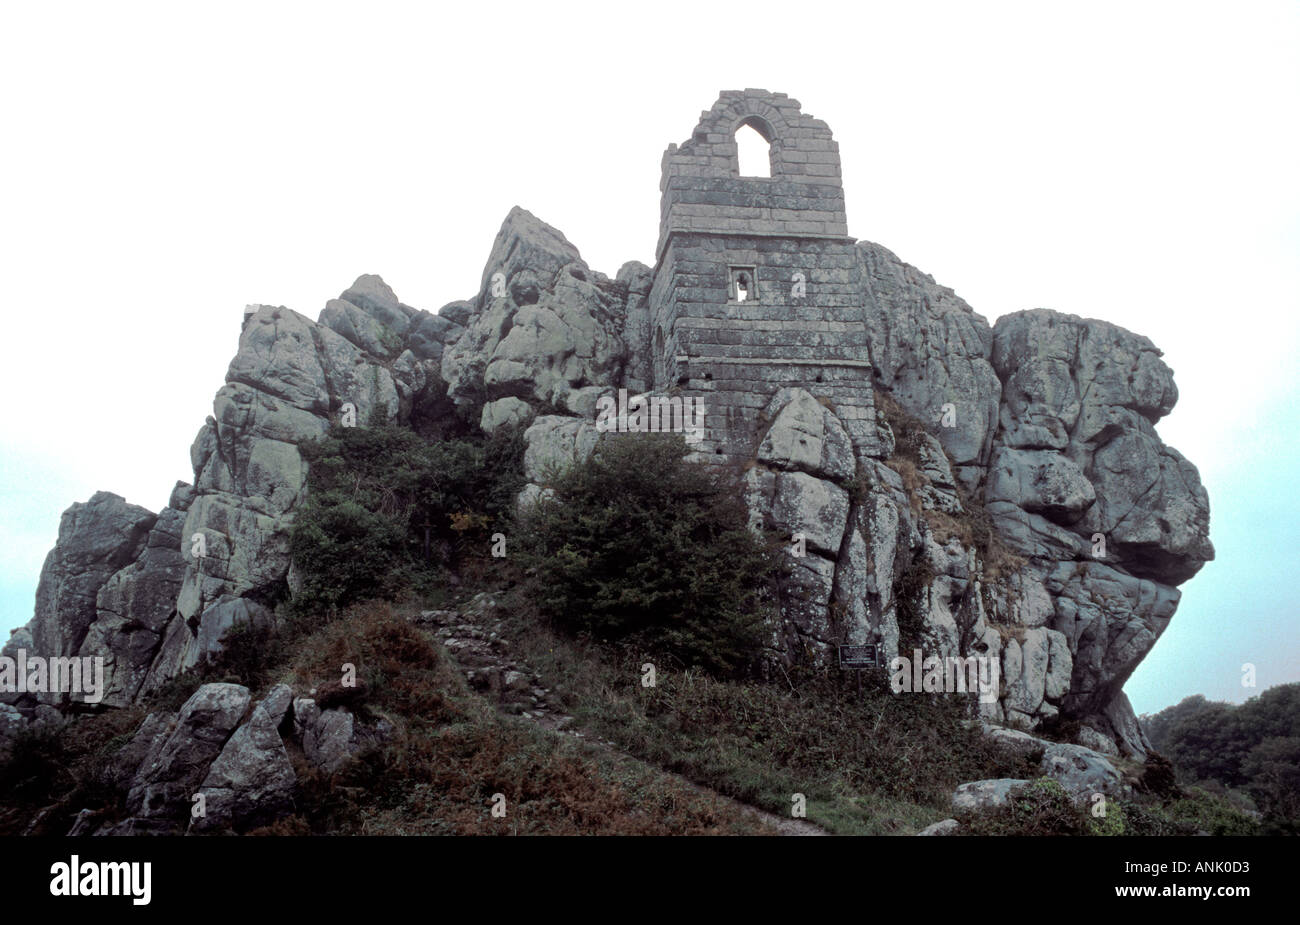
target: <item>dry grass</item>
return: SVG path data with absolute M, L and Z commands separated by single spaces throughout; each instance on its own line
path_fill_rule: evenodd
M 982 499 L 971 495 L 958 482 L 957 495 L 964 512 L 958 515 L 922 508 L 917 492 L 931 483 L 920 467 L 919 445 L 923 435 L 929 432 L 924 424 L 909 413 L 888 393 L 878 390 L 875 394 L 878 408 L 884 415 L 895 435 L 896 443 L 895 452 L 885 463 L 901 476 L 914 512 L 925 517 L 940 543 L 955 537 L 965 546 L 975 548 L 983 564 L 985 579 L 992 580 L 1014 573 L 1026 564 L 1026 560 L 1012 552 L 1001 540 Z M 955 468 L 948 458 L 949 469 Z
M 287 743 L 298 779 L 294 813 L 250 834 L 264 835 L 347 834 L 617 834 L 637 835 L 768 834 L 771 829 L 735 804 L 652 767 L 597 746 L 503 715 L 467 686 L 458 666 L 446 651 L 390 604 L 371 602 L 344 611 L 340 618 L 296 640 L 284 660 L 256 666 L 257 676 L 286 681 L 300 692 L 339 680 L 344 663 L 353 664 L 368 693 L 353 709 L 363 723 L 385 718 L 394 728 L 389 740 L 356 757 L 331 775 L 309 766 L 297 745 Z M 105 821 L 125 816 L 123 781 L 113 775 L 115 753 L 131 738 L 149 707 L 141 706 L 78 720 L 57 730 L 23 738 L 18 754 L 1 759 L 0 832 L 20 835 L 38 818 L 34 834 L 65 834 L 80 808 L 96 809 Z M 494 793 L 505 796 L 506 815 L 499 818 L 491 813 Z
M 389 720 L 396 729 L 392 740 L 331 776 L 299 764 L 303 798 L 298 821 L 281 821 L 279 830 L 341 831 L 365 834 L 618 834 L 622 835 L 759 834 L 768 830 L 729 802 L 699 791 L 670 776 L 564 735 L 543 730 L 526 720 L 503 716 L 468 688 L 453 658 L 388 604 L 372 603 L 354 608 L 349 619 L 329 626 L 303 646 L 291 674 L 300 685 L 336 677 L 341 663 L 351 662 L 373 691 L 365 709 Z M 504 797 L 505 816 L 494 816 L 491 811 L 496 793 Z
M 861 696 L 838 671 L 781 675 L 771 682 L 717 679 L 697 670 L 676 671 L 643 650 L 572 639 L 539 624 L 517 601 L 508 621 L 522 657 L 538 672 L 585 729 L 612 740 L 628 753 L 745 803 L 788 817 L 793 793 L 805 794 L 809 820 L 839 834 L 910 834 L 945 815 L 953 787 L 972 776 L 1014 776 L 1026 769 L 1011 766 L 962 721 L 966 714 L 960 700 L 890 694 L 883 674 L 867 674 Z M 658 666 L 656 687 L 642 687 L 640 666 L 649 660 Z
M 63 836 L 70 828 L 79 809 L 97 810 L 105 820 L 119 818 L 125 785 L 113 759 L 114 753 L 129 739 L 148 711 L 139 706 L 78 718 L 57 728 L 29 728 L 16 737 L 8 748 L 0 751 L 0 835 L 30 834 Z

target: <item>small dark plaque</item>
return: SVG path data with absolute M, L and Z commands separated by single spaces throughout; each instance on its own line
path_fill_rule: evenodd
M 881 667 L 880 645 L 878 643 L 865 645 L 842 645 L 838 646 L 839 654 L 839 667 L 849 669 L 856 669 L 877 668 Z

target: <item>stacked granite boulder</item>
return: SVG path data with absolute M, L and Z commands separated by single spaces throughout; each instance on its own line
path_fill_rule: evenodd
M 612 279 L 590 269 L 563 234 L 518 207 L 508 214 L 491 248 L 477 293 L 434 314 L 409 307 L 377 276 L 362 276 L 313 320 L 283 307 L 250 306 L 226 380 L 192 447 L 193 484 L 180 483 L 157 515 L 103 492 L 67 511 L 42 573 L 34 618 L 5 648 L 105 658 L 107 707 L 129 705 L 218 650 L 229 627 L 274 621 L 274 606 L 296 593 L 288 537 L 307 477 L 299 445 L 348 416 L 361 425 L 381 417 L 434 438 L 457 427 L 522 427 L 527 443 L 523 504 L 537 503 L 562 469 L 586 458 L 601 439 L 598 406 L 621 389 L 634 396 L 688 398 L 703 403 L 706 423 L 694 460 L 742 468 L 754 523 L 790 536 L 800 586 L 771 632 L 771 659 L 832 661 L 837 644 L 879 642 L 889 658 L 915 644 L 929 656 L 994 658 L 1002 680 L 996 698 L 980 705 L 987 721 L 1032 727 L 1058 716 L 1079 721 L 1084 746 L 1139 756 L 1148 748 L 1121 687 L 1170 622 L 1184 583 L 1210 558 L 1208 499 L 1193 465 L 1159 439 L 1154 426 L 1177 401 L 1171 372 L 1150 340 L 1108 323 L 1035 308 L 988 322 L 950 290 L 878 245 L 844 238 L 837 154 L 828 130 L 782 94 L 725 93 L 688 142 L 665 155 L 665 217 L 656 267 L 627 262 Z M 757 124 L 774 137 L 774 174 L 765 187 L 727 173 L 729 143 L 719 126 Z M 0 735 L 70 703 L 64 697 L 7 694 Z M 770 194 L 795 212 L 817 199 L 824 222 L 754 218 L 755 203 Z M 278 705 L 240 747 L 256 751 Z

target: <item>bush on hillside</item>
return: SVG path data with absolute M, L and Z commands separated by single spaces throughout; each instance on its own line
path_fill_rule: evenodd
M 782 568 L 776 541 L 757 536 L 748 528 L 748 513 L 734 473 L 685 461 L 686 445 L 681 437 L 633 434 L 606 437 L 587 461 L 568 470 L 554 483 L 555 499 L 538 504 L 521 522 L 522 560 L 529 577 L 529 595 L 537 607 L 560 626 L 607 639 L 630 639 L 673 654 L 685 662 L 725 673 L 742 669 L 756 660 L 772 610 L 770 592 Z
M 408 590 L 429 591 L 471 557 L 487 555 L 491 533 L 505 527 L 516 495 L 522 486 L 522 434 L 506 427 L 487 438 L 445 440 L 429 443 L 409 429 L 383 423 L 368 427 L 336 428 L 323 438 L 301 445 L 308 464 L 307 499 L 297 513 L 291 536 L 291 551 L 302 586 L 294 602 L 299 612 L 327 610 L 370 598 L 392 598 Z M 425 531 L 429 534 L 429 557 L 425 555 Z

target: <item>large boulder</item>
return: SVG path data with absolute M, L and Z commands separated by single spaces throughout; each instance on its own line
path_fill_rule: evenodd
M 862 644 L 884 635 L 896 649 L 896 626 L 886 600 L 881 607 L 881 583 L 890 584 L 881 571 L 892 569 L 892 550 L 884 555 L 872 550 L 861 528 L 875 520 L 885 529 L 898 526 L 888 520 L 893 511 L 887 503 L 864 512 L 852 503 L 847 488 L 859 466 L 849 432 L 837 415 L 803 388 L 781 388 L 769 400 L 762 419 L 769 422 L 760 435 L 755 462 L 745 473 L 743 484 L 753 527 L 775 530 L 788 541 L 792 567 L 782 599 L 782 623 L 774 635 L 775 655 L 782 660 L 803 656 L 824 664 L 837 643 L 849 640 Z
M 989 479 L 986 495 L 987 500 L 1008 502 L 1030 513 L 1040 514 L 1056 523 L 1069 524 L 1077 521 L 1097 499 L 1093 485 L 1084 477 L 1078 466 L 1067 457 L 1045 450 L 1026 450 L 1003 447 L 995 453 L 989 471 Z
M 329 328 L 362 350 L 375 356 L 391 358 L 401 349 L 401 341 L 399 336 L 375 317 L 347 301 L 336 299 L 329 301 L 320 316 L 319 323 Z M 407 319 L 403 318 L 403 327 Z
M 448 309 L 444 308 L 443 312 L 437 315 L 421 311 L 412 321 L 408 337 L 409 348 L 418 359 L 436 361 L 440 371 L 442 355 L 447 345 L 456 342 L 465 331 L 464 323 L 453 319 L 462 317 L 462 313 L 453 307 L 448 315 Z M 460 302 L 452 305 L 464 307 L 464 317 L 467 318 L 472 310 L 470 303 Z
M 654 383 L 649 295 L 653 284 L 654 273 L 653 269 L 637 261 L 630 261 L 622 266 L 616 275 L 616 281 L 626 288 L 627 295 L 622 338 L 628 353 L 623 383 L 632 393 L 646 392 Z
M 399 337 L 405 335 L 417 311 L 401 303 L 393 290 L 380 276 L 373 274 L 363 274 L 356 279 L 352 285 L 340 295 L 339 299 L 354 305 L 387 328 Z
M 1071 563 L 1061 562 L 1047 578 L 1045 586 L 1056 602 L 1052 628 L 1064 634 L 1073 658 L 1073 676 L 1064 703 L 1069 715 L 1080 717 L 1102 710 L 1119 694 L 1122 686 L 1162 633 L 1172 617 L 1180 596 L 1178 590 L 1127 574 L 1097 562 Z
M 1086 804 L 1092 801 L 1096 795 L 1119 796 L 1125 794 L 1126 787 L 1120 774 L 1105 756 L 1091 749 L 1078 745 L 1051 742 L 1046 748 L 1040 764 L 1040 773 L 1057 780 L 1076 803 Z
M 131 815 L 122 822 L 101 826 L 97 834 L 177 834 L 188 826 L 195 831 L 242 830 L 270 822 L 291 810 L 296 777 L 280 732 L 291 728 L 288 720 L 293 691 L 285 684 L 275 685 L 249 712 L 250 692 L 240 684 L 204 684 L 175 714 L 151 713 L 113 757 L 111 779 L 128 791 L 127 808 Z M 90 832 L 94 814 L 84 810 L 70 834 Z
M 103 657 L 105 669 L 105 688 L 101 701 L 102 705 L 118 707 L 130 704 L 140 689 L 161 643 L 165 629 L 176 613 L 176 603 L 186 563 L 181 552 L 184 511 L 168 506 L 160 514 L 149 534 L 144 549 L 133 562 L 113 575 L 100 589 L 96 598 L 96 617 L 77 651 L 81 657 Z M 173 502 L 179 504 L 178 493 L 173 491 Z
M 299 409 L 324 414 L 330 411 L 330 394 L 317 345 L 317 326 L 304 316 L 282 307 L 260 306 L 245 319 L 238 350 L 228 369 L 226 379 L 228 383 L 242 383 L 257 391 L 279 399 Z
M 200 789 L 205 799 L 205 813 L 193 821 L 192 828 L 198 831 L 231 827 L 241 831 L 259 824 L 268 823 L 291 809 L 296 777 L 278 728 L 286 713 L 292 694 L 287 685 L 277 685 L 254 710 L 251 717 L 232 735 L 208 770 Z
M 762 512 L 770 526 L 796 541 L 802 537 L 805 549 L 834 559 L 838 556 L 847 523 L 850 505 L 848 492 L 834 483 L 797 471 L 773 471 L 755 466 L 746 473 L 745 480 L 751 509 Z
M 648 346 L 648 319 L 645 302 L 649 286 L 648 273 L 627 265 L 615 281 L 591 270 L 560 232 L 517 207 L 507 215 L 488 258 L 473 316 L 466 320 L 465 334 L 443 351 L 441 369 L 450 396 L 458 405 L 472 404 L 485 394 L 490 401 L 512 396 L 538 406 L 575 407 L 570 394 L 597 387 L 614 388 L 621 384 L 630 359 L 625 334 Z M 637 383 L 645 380 L 647 368 L 644 356 L 635 366 Z
M 918 832 L 916 836 L 933 837 L 954 835 L 960 827 L 958 821 L 954 819 L 947 819 L 934 823 Z
M 75 654 L 96 613 L 96 600 L 99 590 L 112 575 L 136 559 L 143 550 L 158 516 L 144 508 L 129 504 L 120 496 L 102 491 L 96 493 L 86 502 L 72 505 L 62 516 L 56 546 L 46 558 L 36 595 L 36 610 L 32 630 L 33 643 L 38 653 L 49 656 Z
M 933 278 L 909 265 L 880 245 L 860 241 L 857 246 L 868 294 L 865 318 L 870 333 L 871 359 L 879 381 L 905 409 L 924 422 L 935 424 L 935 432 L 968 486 L 973 486 L 982 474 L 997 424 L 1001 383 L 989 361 L 992 337 L 987 321 L 948 288 L 936 284 Z M 944 426 L 945 410 L 952 411 L 951 426 Z
M 241 685 L 225 683 L 211 683 L 201 686 L 182 706 L 170 732 L 159 748 L 157 754 L 141 764 L 131 784 L 127 799 L 128 808 L 138 817 L 177 819 L 188 818 L 193 799 L 212 764 L 244 716 L 251 699 L 249 690 Z
M 985 492 L 989 513 L 1002 543 L 1027 562 L 991 590 L 999 617 L 1019 625 L 1044 626 L 1058 634 L 1050 683 L 1066 716 L 1089 720 L 1096 734 L 1121 740 L 1105 716 L 1123 684 L 1168 624 L 1180 597 L 1174 586 L 1191 577 L 1214 553 L 1208 538 L 1208 500 L 1194 467 L 1157 437 L 1153 424 L 1172 409 L 1178 395 L 1171 372 L 1150 340 L 1108 323 L 1040 309 L 1001 316 L 994 327 L 990 361 L 1003 383 L 999 421 Z M 1021 710 L 1037 696 L 1037 682 L 1013 686 L 1006 717 L 1033 723 Z M 1120 746 L 1127 752 L 1140 753 L 1142 743 Z M 1063 678 L 1068 653 L 1071 677 Z
M 229 631 L 237 627 L 270 628 L 274 625 L 274 617 L 267 607 L 245 598 L 225 598 L 206 608 L 200 617 L 198 631 L 194 644 L 187 650 L 184 667 L 189 668 L 213 659 L 224 650 L 223 639 Z
M 187 567 L 178 598 L 177 610 L 185 621 L 196 621 L 208 606 L 224 597 L 240 597 L 259 590 L 269 590 L 283 582 L 290 566 L 289 519 L 260 510 L 240 496 L 222 492 L 200 494 L 187 513 L 183 534 L 192 543 L 197 535 L 203 538 L 203 554 L 194 554 L 192 544 L 187 550 Z
M 994 327 L 992 363 L 1006 384 L 1001 412 L 1001 431 L 989 488 L 989 499 L 1068 526 L 1090 547 L 1096 534 L 1105 538 L 1106 559 L 1135 575 L 1168 584 L 1178 584 L 1195 574 L 1214 554 L 1208 538 L 1208 499 L 1193 465 L 1158 439 L 1153 424 L 1172 409 L 1177 396 L 1171 372 L 1150 340 L 1108 323 L 1039 309 L 1002 316 Z M 1028 553 L 1051 558 L 1065 558 L 1058 543 L 1021 534 Z M 1004 508 L 1002 518 L 1016 517 Z
M 420 313 L 400 303 L 392 289 L 379 276 L 367 274 L 360 277 L 336 299 L 328 302 L 319 319 L 319 323 L 337 333 L 364 351 L 377 357 L 392 358 L 402 351 L 406 335 Z
M 361 723 L 353 712 L 345 706 L 331 706 L 324 708 L 315 698 L 301 697 L 293 700 L 293 728 L 308 763 L 328 774 L 336 773 L 352 758 L 385 741 L 391 736 L 392 729 L 386 720 L 380 719 L 369 725 Z
M 1008 641 L 1002 655 L 1002 682 L 1006 691 L 1004 706 L 1010 719 L 1028 724 L 1036 714 L 1042 713 L 1047 691 L 1047 680 L 1049 676 L 1053 636 L 1061 638 L 1061 634 L 1040 627 L 1024 631 L 1022 638 Z M 1068 651 L 1058 643 L 1056 651 L 1068 659 Z M 1058 698 L 1062 695 L 1058 688 L 1055 692 Z M 1059 680 L 1059 672 L 1052 676 Z
M 526 444 L 523 466 L 525 475 L 533 484 L 544 485 L 561 475 L 574 465 L 587 459 L 595 447 L 600 435 L 594 422 L 559 415 L 545 415 L 534 420 L 524 433 Z
M 533 418 L 533 408 L 521 399 L 512 396 L 508 396 L 484 405 L 480 420 L 480 428 L 486 433 L 492 433 L 502 427 L 517 427 L 525 425 Z
M 837 481 L 851 478 L 855 470 L 855 460 L 852 443 L 846 430 L 837 417 L 803 388 L 783 388 L 774 395 L 764 413 L 772 421 L 758 446 L 757 459 L 775 468 L 798 470 L 816 477 Z
M 881 643 L 888 660 L 898 655 L 899 633 L 894 581 L 906 566 L 914 528 L 905 496 L 888 477 L 897 480 L 897 475 L 882 465 L 865 483 L 869 489 L 860 503 L 853 505 L 847 529 L 847 543 L 841 546 L 835 569 L 833 598 L 842 609 L 846 644 Z
M 983 811 L 1003 808 L 1030 783 L 1023 779 L 990 779 L 960 784 L 952 796 L 952 806 L 954 810 Z

